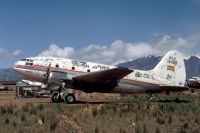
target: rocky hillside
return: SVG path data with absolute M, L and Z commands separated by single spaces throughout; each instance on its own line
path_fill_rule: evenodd
M 118 66 L 131 68 L 133 69 L 150 70 L 154 68 L 158 63 L 161 59 L 162 58 L 161 56 L 157 57 L 153 56 L 146 56 L 148 57 L 144 57 L 133 60 L 128 62 L 122 63 L 121 62 Z M 192 77 L 195 76 L 200 76 L 200 58 L 199 58 L 195 56 L 191 56 L 190 58 L 184 60 L 185 62 L 186 69 L 187 79 Z

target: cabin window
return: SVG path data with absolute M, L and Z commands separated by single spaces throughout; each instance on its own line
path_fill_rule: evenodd
M 30 66 L 34 65 L 32 64 L 34 63 L 30 63 Z
M 138 72 L 136 72 L 135 75 L 135 77 L 142 77 L 142 73 Z
M 72 70 L 75 70 L 75 67 L 72 67 Z
M 54 66 L 57 68 L 59 68 L 59 65 L 57 64 Z
M 90 72 L 90 69 L 87 69 L 87 72 Z

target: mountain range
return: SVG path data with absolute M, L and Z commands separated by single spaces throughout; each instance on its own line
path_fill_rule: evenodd
M 158 63 L 161 60 L 162 56 L 152 56 L 148 55 L 148 56 L 140 58 L 135 59 L 130 61 L 118 64 L 118 66 L 123 67 L 131 68 L 132 69 L 149 70 L 153 69 Z M 195 56 L 191 56 L 190 58 L 186 59 L 184 59 L 186 69 L 187 79 L 188 79 L 195 76 L 200 76 L 200 58 Z M 7 68 L 9 69 L 0 69 L 0 81 L 7 81 L 20 80 L 21 78 L 21 76 L 15 73 L 12 68 Z
M 155 57 L 157 56 L 152 56 L 148 55 L 148 56 L 140 58 L 123 63 L 118 64 L 118 66 L 123 67 L 125 67 L 133 69 L 146 70 L 150 70 L 154 68 L 159 62 L 162 58 L 162 56 Z M 195 56 L 191 56 L 190 58 L 186 59 L 184 59 L 186 71 L 186 78 L 188 79 L 195 76 L 200 76 L 200 58 Z

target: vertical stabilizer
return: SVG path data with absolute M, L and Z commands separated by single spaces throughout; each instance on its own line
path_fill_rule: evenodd
M 181 54 L 182 53 L 180 53 L 176 51 L 169 51 L 162 59 L 158 64 L 153 70 L 153 73 L 162 79 L 163 79 L 170 82 L 170 85 L 179 86 L 184 86 L 186 78 L 186 72 L 185 67 L 184 60 Z

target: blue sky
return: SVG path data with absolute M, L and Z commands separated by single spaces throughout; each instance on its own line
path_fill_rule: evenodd
M 11 67 L 14 62 L 20 58 L 39 55 L 46 56 L 55 56 L 69 58 L 76 58 L 108 64 L 128 60 L 128 59 L 143 56 L 147 54 L 163 54 L 165 53 L 164 49 L 168 50 L 175 49 L 179 50 L 186 55 L 195 54 L 195 55 L 200 53 L 200 0 L 115 0 L 0 0 L 0 68 L 4 68 Z M 101 61 L 103 57 L 107 61 Z M 121 56 L 117 55 L 120 51 Z M 125 50 L 125 53 L 119 49 Z

